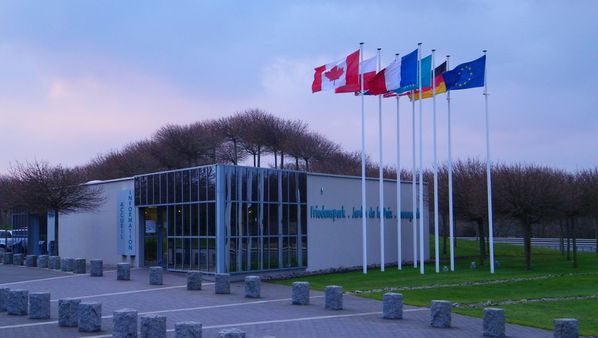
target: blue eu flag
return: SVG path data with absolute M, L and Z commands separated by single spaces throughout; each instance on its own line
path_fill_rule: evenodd
M 453 70 L 445 72 L 443 75 L 445 84 L 447 90 L 454 90 L 465 89 L 484 86 L 485 66 L 486 57 L 485 55 L 476 60 L 458 65 Z
M 415 90 L 417 86 L 417 61 L 418 53 L 417 49 L 412 52 L 406 55 L 401 58 L 401 75 L 400 86 L 395 92 L 400 94 L 411 90 Z

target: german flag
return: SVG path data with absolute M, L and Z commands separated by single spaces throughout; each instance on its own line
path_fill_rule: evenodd
M 446 86 L 444 80 L 443 75 L 446 71 L 446 67 L 447 63 L 445 62 L 435 68 L 435 78 L 436 94 L 438 94 L 446 92 Z M 433 88 L 431 85 L 430 87 L 422 88 L 422 93 L 423 99 L 430 98 L 433 96 Z M 419 91 L 414 91 L 413 93 L 409 93 L 410 100 L 419 100 Z

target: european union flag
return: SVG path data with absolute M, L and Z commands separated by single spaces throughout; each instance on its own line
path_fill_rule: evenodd
M 412 52 L 406 55 L 401 58 L 401 75 L 400 86 L 395 92 L 400 94 L 408 91 L 416 89 L 417 83 L 417 63 L 418 51 L 417 49 Z
M 485 66 L 486 57 L 485 55 L 476 60 L 458 65 L 453 70 L 445 72 L 443 75 L 445 84 L 447 90 L 454 90 L 465 89 L 484 86 Z

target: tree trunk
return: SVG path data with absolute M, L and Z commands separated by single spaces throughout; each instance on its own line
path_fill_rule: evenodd
M 576 268 L 578 267 L 577 254 L 577 244 L 576 239 L 577 241 L 576 234 L 576 219 L 575 217 L 571 217 L 571 231 L 573 246 L 573 267 Z
M 478 223 L 478 227 L 479 247 L 480 249 L 479 264 L 481 267 L 484 263 L 484 262 L 486 255 L 486 250 L 484 230 L 484 226 L 483 221 L 479 221 Z
M 59 229 L 58 210 L 55 209 L 54 212 L 54 244 L 53 255 L 55 256 L 59 256 L 59 251 L 58 247 L 59 241 L 58 231 Z
M 305 159 L 305 171 L 308 172 L 309 170 L 309 164 L 308 159 Z M 597 241 L 598 243 L 598 238 Z
M 280 169 L 284 169 L 284 153 L 285 152 L 281 151 L 280 156 Z
M 275 164 L 275 168 L 278 168 L 278 156 L 277 158 L 278 153 L 277 151 L 273 151 L 274 155 Z
M 299 158 L 297 157 L 295 157 L 295 170 L 297 170 L 298 172 L 299 168 Z
M 253 166 L 256 167 L 256 155 L 254 152 L 253 157 Z
M 235 139 L 233 139 L 233 149 L 234 153 L 233 158 L 234 165 L 238 165 L 238 157 L 237 144 L 237 140 Z
M 257 159 L 257 167 L 261 167 L 261 146 L 258 146 Z
M 531 254 L 531 243 L 532 231 L 531 224 L 524 224 L 524 253 L 527 271 L 532 269 Z

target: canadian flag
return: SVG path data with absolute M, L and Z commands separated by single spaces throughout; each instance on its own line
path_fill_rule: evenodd
M 341 60 L 315 68 L 314 80 L 312 84 L 312 92 L 316 92 L 338 88 L 347 85 L 353 85 L 358 84 L 359 50 L 357 50 Z
M 387 92 L 396 89 L 400 87 L 401 72 L 401 62 L 398 58 L 385 68 L 376 74 L 376 76 L 371 79 L 368 85 L 369 89 L 369 93 L 367 94 L 376 95 L 384 94 Z
M 376 75 L 377 65 L 377 57 L 372 57 L 372 58 L 365 60 L 360 63 L 359 75 L 363 75 L 364 88 L 363 88 L 366 93 L 369 89 L 368 82 Z M 359 76 L 357 83 L 352 85 L 346 85 L 335 89 L 335 93 L 342 93 L 355 92 L 357 95 L 361 89 L 361 76 Z

